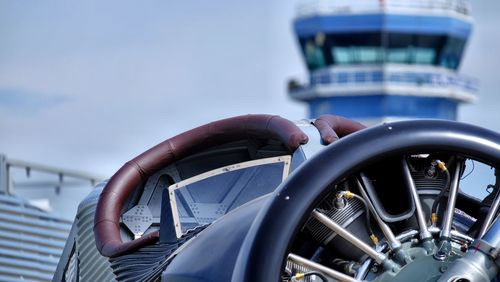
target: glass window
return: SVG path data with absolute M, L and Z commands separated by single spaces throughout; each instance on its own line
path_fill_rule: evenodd
M 354 33 L 318 34 L 314 37 L 300 41 L 308 67 L 312 70 L 330 65 L 378 64 L 385 62 L 400 64 L 408 64 L 431 65 L 441 66 L 452 69 L 456 69 L 459 65 L 466 40 L 440 35 L 411 34 L 403 33 L 389 33 L 383 34 L 379 32 L 370 32 L 366 33 Z
M 310 37 L 305 39 L 301 39 L 300 43 L 304 56 L 307 66 L 310 70 L 314 70 L 332 64 L 331 56 L 326 52 L 325 46 L 326 36 L 322 33 L 317 33 L 314 37 Z
M 436 65 L 437 63 L 438 54 L 441 50 L 445 40 L 447 36 L 437 35 L 424 35 L 418 34 L 414 35 L 415 39 L 414 38 L 416 50 L 414 58 L 414 62 L 417 64 L 427 64 Z
M 462 39 L 450 37 L 446 39 L 446 43 L 443 48 L 440 56 L 439 65 L 448 68 L 453 69 L 457 69 L 460 64 L 461 59 L 462 55 L 465 45 L 465 41 Z
M 334 58 L 336 64 L 369 64 L 380 63 L 382 60 L 382 48 L 378 47 L 357 47 L 354 46 L 350 47 L 332 47 L 332 55 Z
M 325 60 L 322 49 L 316 46 L 312 43 L 309 40 L 305 45 L 304 51 L 307 64 L 310 69 L 316 69 L 322 67 L 326 65 Z
M 273 191 L 288 175 L 290 168 L 291 156 L 281 156 L 249 161 L 219 168 L 194 176 L 172 185 L 168 187 L 171 207 L 177 235 L 179 238 L 189 230 L 198 226 L 209 224 L 221 216 L 253 199 Z
M 388 35 L 388 41 L 386 49 L 386 61 L 393 63 L 419 64 L 426 65 L 434 65 L 436 62 L 437 54 L 442 47 L 443 41 L 443 36 L 426 35 L 416 34 L 410 34 L 392 33 Z
M 381 61 L 382 48 L 378 47 L 361 47 L 355 49 L 358 58 L 360 63 L 376 63 Z
M 360 33 L 358 34 L 330 34 L 326 36 L 326 48 L 330 50 L 330 54 L 332 57 L 333 64 L 368 64 L 381 63 L 383 56 L 382 57 L 383 52 L 380 43 L 380 33 Z
M 410 60 L 410 53 L 407 48 L 391 48 L 386 51 L 386 61 L 392 63 L 408 63 Z
M 436 56 L 436 52 L 434 49 L 428 48 L 415 48 L 414 53 L 413 62 L 416 64 L 431 65 L 434 63 Z
M 354 61 L 350 48 L 342 47 L 334 47 L 332 50 L 332 55 L 335 59 L 335 64 L 352 64 Z

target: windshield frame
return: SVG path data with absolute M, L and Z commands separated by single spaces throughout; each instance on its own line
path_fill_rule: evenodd
M 176 201 L 175 191 L 189 185 L 203 180 L 212 177 L 226 173 L 243 169 L 263 165 L 278 163 L 283 163 L 283 172 L 281 182 L 282 182 L 289 176 L 290 171 L 292 155 L 283 155 L 281 156 L 252 160 L 238 163 L 225 166 L 202 173 L 173 184 L 168 187 L 169 196 L 171 209 L 177 238 L 181 238 L 185 233 L 182 232 L 182 229 L 179 212 L 177 205 L 177 199 Z

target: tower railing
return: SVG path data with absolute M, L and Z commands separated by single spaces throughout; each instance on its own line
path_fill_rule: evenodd
M 446 13 L 454 13 L 465 16 L 470 16 L 470 4 L 468 0 L 354 0 L 316 0 L 312 1 L 305 1 L 297 6 L 297 17 L 304 17 L 314 15 L 343 14 L 368 13 L 372 12 L 393 11 L 401 11 L 422 12 L 427 14 Z
M 452 89 L 456 92 L 461 94 L 455 95 L 459 100 L 470 101 L 475 99 L 474 95 L 478 89 L 478 82 L 476 79 L 450 71 L 445 69 L 432 67 L 416 66 L 409 68 L 405 65 L 401 66 L 395 64 L 380 66 L 332 67 L 314 71 L 311 73 L 307 82 L 302 79 L 300 83 L 295 81 L 288 85 L 292 85 L 289 90 L 292 97 L 300 99 L 304 95 L 309 96 L 304 91 L 312 90 L 314 88 L 327 87 L 331 87 L 341 92 L 351 89 L 358 91 L 362 89 L 370 90 L 366 87 L 409 87 L 414 90 L 420 92 L 423 86 L 428 90 L 433 89 L 440 92 L 447 93 Z

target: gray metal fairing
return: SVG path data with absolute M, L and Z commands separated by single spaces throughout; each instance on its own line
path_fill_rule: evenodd
M 231 281 L 234 266 L 241 246 L 258 212 L 274 196 L 271 194 L 267 194 L 248 203 L 229 213 L 213 223 L 203 231 L 184 245 L 168 267 L 162 274 L 162 281 L 177 282 L 201 282 Z
M 93 224 L 95 209 L 99 196 L 105 186 L 106 181 L 98 184 L 94 190 L 79 204 L 76 218 L 72 225 L 72 229 L 68 237 L 65 248 L 52 281 L 73 281 L 71 277 L 80 281 L 115 281 L 113 273 L 108 259 L 100 255 L 95 245 L 93 238 Z M 67 263 L 75 253 L 82 255 L 77 258 L 80 263 L 71 265 Z M 67 273 L 71 273 L 70 277 L 66 277 Z M 72 269 L 64 269 L 67 267 Z

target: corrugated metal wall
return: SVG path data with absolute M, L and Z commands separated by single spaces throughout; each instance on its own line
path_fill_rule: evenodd
M 101 256 L 96 247 L 94 237 L 93 229 L 94 217 L 99 196 L 105 184 L 101 183 L 96 188 L 79 206 L 75 223 L 77 226 L 76 249 L 79 253 L 79 269 L 80 281 L 115 281 L 113 273 L 108 258 Z
M 101 256 L 96 247 L 95 243 L 93 230 L 94 216 L 100 192 L 101 193 L 105 183 L 100 183 L 79 205 L 76 217 L 71 230 L 55 274 L 52 281 L 56 282 L 65 281 L 71 282 L 84 281 L 115 281 L 115 276 L 112 271 L 108 258 Z
M 71 221 L 58 218 L 36 208 L 19 198 L 1 193 L 0 194 L 0 281 L 51 281 L 71 227 Z

